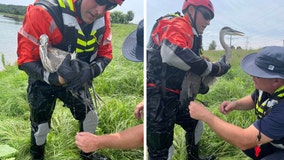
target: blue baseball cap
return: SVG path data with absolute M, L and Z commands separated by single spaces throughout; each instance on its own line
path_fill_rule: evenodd
M 259 52 L 255 53 L 252 53 L 243 58 L 242 62 L 241 63 L 241 68 L 248 74 L 252 76 L 263 78 L 279 78 L 284 79 L 284 47 L 276 46 L 269 46 L 262 48 Z

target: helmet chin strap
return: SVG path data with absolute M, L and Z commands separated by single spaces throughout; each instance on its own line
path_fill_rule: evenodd
M 196 7 L 194 6 L 195 11 L 194 15 L 194 19 L 192 16 L 187 9 L 187 12 L 188 14 L 192 23 L 192 26 L 195 30 L 197 34 L 198 35 L 199 35 L 198 31 L 196 27 L 196 20 L 198 7 Z
M 77 0 L 75 3 L 76 13 L 80 19 L 82 19 L 81 12 L 81 6 L 82 0 Z

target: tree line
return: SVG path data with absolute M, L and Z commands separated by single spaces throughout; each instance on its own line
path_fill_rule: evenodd
M 215 40 L 213 40 L 210 44 L 208 50 L 216 50 L 217 45 Z M 241 46 L 234 47 L 236 46 L 232 45 L 229 47 L 233 50 L 237 49 L 238 50 L 242 50 Z
M 111 22 L 114 23 L 127 24 L 131 22 L 134 18 L 134 12 L 132 11 L 128 11 L 125 15 L 123 12 L 119 11 L 112 11 L 110 17 L 111 15 Z M 17 15 L 25 15 L 26 13 L 26 7 L 28 6 L 12 5 L 0 4 L 0 12 L 8 14 Z
M 0 4 L 0 12 L 5 13 L 16 15 L 25 15 L 26 11 L 26 6 L 14 5 L 12 5 Z

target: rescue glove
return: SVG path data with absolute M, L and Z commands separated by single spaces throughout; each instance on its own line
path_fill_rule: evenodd
M 73 80 L 66 84 L 66 88 L 69 90 L 79 90 L 83 89 L 85 85 L 89 85 L 89 84 L 94 76 L 93 75 L 93 70 L 91 66 L 86 62 L 76 59 L 75 61 L 74 59 L 72 64 L 74 69 L 78 72 L 77 77 L 76 76 Z
M 209 86 L 204 84 L 205 83 L 201 82 L 198 93 L 203 94 L 204 94 L 208 93 L 209 89 Z
M 71 55 L 67 55 L 58 69 L 57 72 L 64 80 L 65 82 L 65 84 L 67 84 L 71 82 L 79 76 L 79 72 L 78 71 L 75 67 L 77 66 L 73 64 L 75 63 L 73 62 L 75 61 L 71 60 Z
M 218 77 L 223 75 L 226 74 L 231 67 L 231 65 L 226 63 L 226 58 L 224 54 L 219 61 L 220 62 L 215 63 L 219 66 L 219 70 L 217 74 L 215 75 Z
M 58 74 L 57 72 L 51 73 L 46 72 L 48 71 L 43 71 L 49 75 L 47 80 L 47 84 L 48 83 L 51 85 L 60 85 Z

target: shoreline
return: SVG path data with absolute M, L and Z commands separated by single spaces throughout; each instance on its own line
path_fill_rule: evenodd
M 13 15 L 7 14 L 3 14 L 3 17 L 10 18 L 16 21 L 21 22 L 23 21 L 23 19 L 21 15 Z

